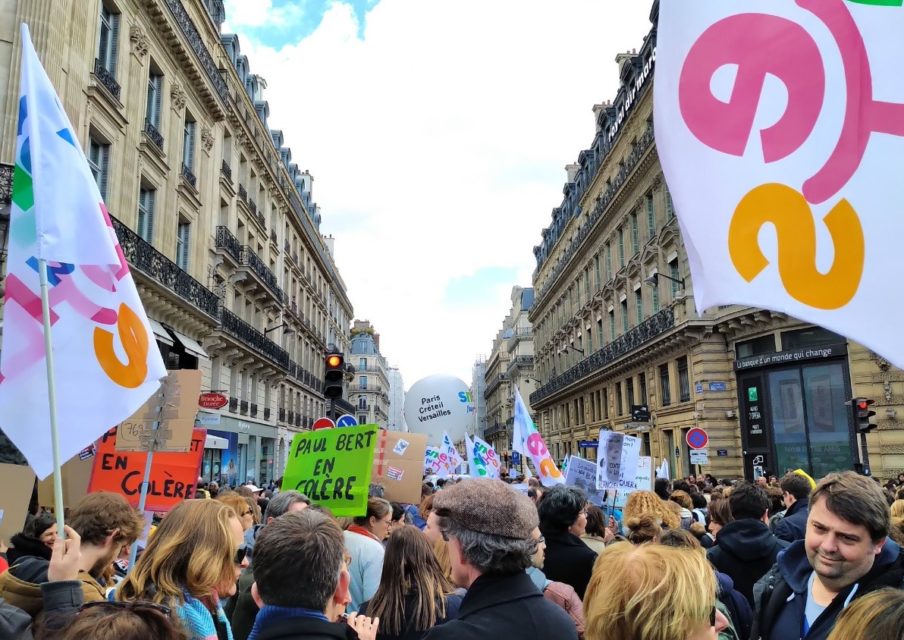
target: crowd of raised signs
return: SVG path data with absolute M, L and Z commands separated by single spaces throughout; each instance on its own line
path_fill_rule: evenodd
M 904 562 L 899 545 L 904 538 L 904 475 L 882 487 L 876 480 L 850 472 L 831 474 L 817 482 L 797 472 L 756 481 L 717 481 L 711 476 L 655 481 L 655 491 L 632 491 L 622 509 L 610 511 L 590 503 L 580 488 L 562 484 L 544 488 L 532 478 L 443 480 L 423 485 L 420 504 L 399 504 L 382 498 L 380 485 L 371 486 L 365 514 L 343 519 L 297 491 L 247 486 L 221 490 L 214 484 L 200 485 L 194 498 L 180 502 L 146 530 L 146 519 L 118 493 L 91 492 L 67 512 L 65 538 L 58 536 L 53 514 L 32 510 L 22 531 L 5 544 L 0 577 L 0 638 L 208 640 L 340 639 L 393 640 L 488 638 L 622 640 L 784 639 L 889 640 L 901 638 L 904 625 Z M 129 548 L 139 541 L 138 562 L 129 567 Z

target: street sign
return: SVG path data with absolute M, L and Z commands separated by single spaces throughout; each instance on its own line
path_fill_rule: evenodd
M 717 456 L 720 457 L 727 457 L 728 455 L 728 450 L 726 449 L 717 449 Z
M 326 417 L 321 417 L 314 422 L 312 426 L 312 430 L 332 429 L 337 425 L 333 422 L 330 418 Z
M 600 445 L 598 440 L 580 440 L 578 444 L 579 448 L 596 448 Z
M 357 421 L 352 415 L 346 414 L 339 417 L 336 422 L 336 426 L 341 428 L 359 426 Z
M 686 435 L 686 442 L 691 449 L 702 449 L 706 447 L 708 443 L 708 436 L 705 430 L 698 428 L 691 428 Z
M 221 424 L 221 414 L 216 414 L 200 413 L 197 417 L 195 422 L 196 426 L 216 426 Z
M 521 455 L 518 451 L 514 451 L 511 453 L 511 457 L 512 465 L 520 465 L 521 463 Z
M 693 465 L 708 465 L 708 449 L 695 449 L 690 451 L 690 463 Z
M 208 392 L 200 394 L 198 404 L 200 407 L 208 409 L 220 409 L 228 404 L 228 397 L 222 393 Z

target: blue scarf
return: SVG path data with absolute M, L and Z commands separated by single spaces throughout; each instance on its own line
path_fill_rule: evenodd
M 299 607 L 286 607 L 270 605 L 266 605 L 257 612 L 253 628 L 247 640 L 257 640 L 257 635 L 261 629 L 272 623 L 287 620 L 298 618 L 312 618 L 321 620 L 325 622 L 329 622 L 327 616 L 322 612 L 310 609 Z

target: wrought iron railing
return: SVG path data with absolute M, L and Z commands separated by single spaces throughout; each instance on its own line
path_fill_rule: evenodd
M 239 402 L 237 397 L 230 397 L 229 402 L 229 411 L 234 413 L 237 412 Z
M 286 412 L 285 408 L 279 408 L 278 411 L 278 421 L 281 422 L 285 422 L 286 418 Z
M 225 161 L 227 160 L 222 160 L 221 165 L 221 171 L 222 175 L 226 177 L 230 182 L 232 178 L 232 171 L 230 165 Z
M 302 426 L 302 418 L 301 414 L 296 414 L 295 419 L 295 426 L 299 427 Z
M 271 271 L 248 245 L 241 246 L 239 259 L 240 263 L 251 268 L 251 269 L 280 300 L 284 294 L 278 284 L 276 276 Z
M 238 193 L 239 199 L 247 204 L 248 196 L 246 188 L 241 184 L 239 184 L 238 189 Z
M 100 82 L 110 93 L 115 98 L 119 101 L 121 89 L 119 84 L 116 80 L 113 74 L 105 65 L 101 60 L 96 58 L 94 66 L 94 74 Z
M 197 179 L 190 167 L 185 164 L 182 164 L 181 171 L 181 177 L 187 181 L 193 188 L 196 188 Z
M 221 317 L 223 329 L 275 363 L 284 369 L 288 368 L 289 358 L 288 352 L 283 349 L 256 329 L 242 320 L 228 309 L 223 308 Z
M 229 105 L 229 95 L 225 80 L 221 76 L 217 65 L 207 48 L 193 21 L 184 7 L 181 0 L 166 0 L 167 5 L 172 13 L 180 29 L 199 60 L 202 68 L 215 89 L 223 104 Z
M 504 424 L 497 424 L 499 423 L 493 425 L 486 428 L 485 432 L 485 437 L 489 437 L 494 436 L 501 433 L 505 433 L 507 430 L 507 426 Z
M 264 420 L 270 420 L 271 413 L 271 409 L 268 407 L 264 409 L 263 414 Z
M 111 215 L 112 222 L 125 256 L 131 265 L 175 293 L 180 297 L 214 318 L 219 317 L 219 297 L 144 240 L 120 221 Z
M 289 411 L 288 413 L 286 422 L 289 424 L 293 424 L 295 421 L 295 412 L 293 411 Z
M 251 403 L 250 406 L 250 415 L 253 417 L 257 417 L 258 407 L 256 403 Z
M 145 119 L 144 132 L 151 141 L 162 151 L 164 144 L 164 139 L 162 135 L 156 127 L 150 120 Z
M 233 257 L 236 262 L 240 262 L 241 247 L 240 243 L 227 227 L 222 225 L 217 227 L 216 240 L 216 248 L 225 250 L 229 255 Z
M 240 413 L 244 415 L 248 413 L 248 409 L 249 405 L 248 401 L 244 400 L 241 400 L 239 404 Z
M 617 359 L 642 346 L 649 341 L 674 327 L 674 311 L 671 306 L 660 311 L 592 354 L 560 375 L 553 378 L 530 395 L 531 405 L 537 403 L 573 383 L 604 368 Z
M 14 169 L 13 165 L 0 164 L 0 205 L 6 205 L 11 203 L 13 175 Z

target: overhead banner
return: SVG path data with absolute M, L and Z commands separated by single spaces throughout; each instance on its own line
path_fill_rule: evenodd
M 675 206 L 689 262 L 697 310 L 734 303 L 774 309 L 857 340 L 900 367 L 904 367 L 904 342 L 900 339 L 898 298 L 889 301 L 889 283 L 901 278 L 904 267 L 894 260 L 904 233 L 904 182 L 901 178 L 901 159 L 904 155 L 904 83 L 900 62 L 904 57 L 904 11 L 901 0 L 802 0 L 781 2 L 758 0 L 661 0 L 659 11 L 655 89 L 655 130 L 658 153 Z M 877 314 L 873 303 L 880 299 L 891 305 Z
M 194 498 L 204 451 L 206 429 L 194 429 L 188 452 L 160 452 L 153 455 L 145 511 L 166 512 L 184 500 Z M 138 506 L 147 453 L 139 451 L 116 451 L 117 428 L 107 432 L 96 444 L 96 455 L 87 493 L 106 491 L 123 494 L 132 506 Z
M 292 442 L 281 486 L 282 490 L 296 490 L 302 492 L 315 503 L 327 507 L 336 517 L 359 516 L 366 514 L 369 489 L 374 463 L 374 451 L 377 444 L 377 433 L 379 429 L 375 424 L 341 429 L 327 429 L 296 434 Z

